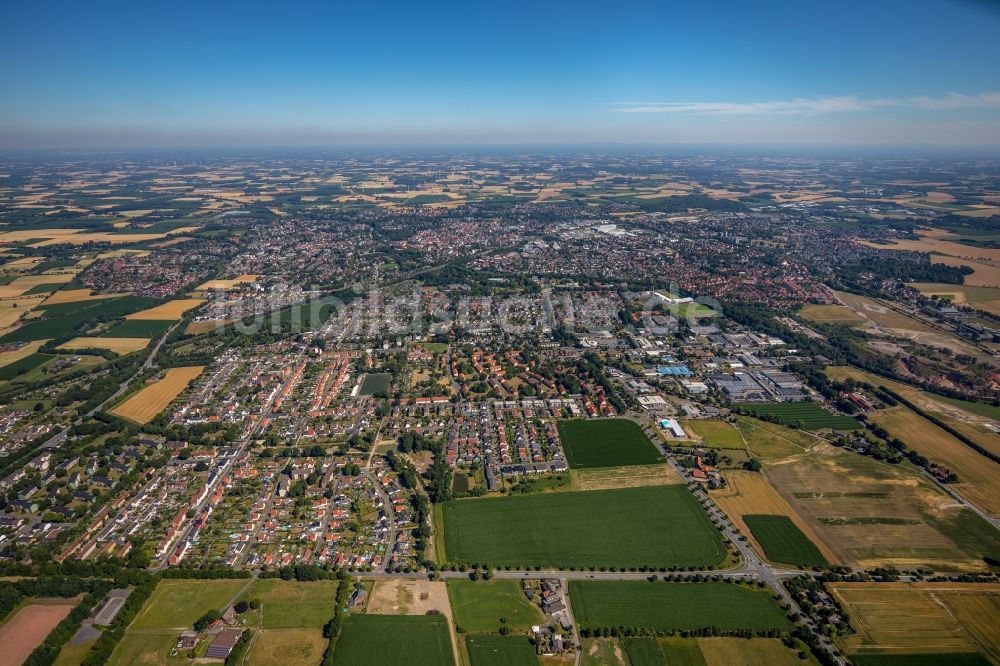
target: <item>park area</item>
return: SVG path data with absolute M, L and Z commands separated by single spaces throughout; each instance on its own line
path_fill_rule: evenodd
M 517 567 L 595 567 L 626 568 L 630 567 L 711 566 L 720 564 L 727 555 L 721 537 L 700 505 L 683 484 L 622 489 L 456 500 L 444 504 L 441 509 L 444 530 L 443 549 L 438 552 L 439 560 L 459 563 Z
M 771 418 L 784 425 L 797 427 L 807 430 L 817 430 L 827 428 L 841 430 L 854 430 L 861 429 L 861 424 L 851 417 L 834 414 L 814 403 L 808 402 L 794 402 L 751 404 L 733 405 L 745 409 L 755 416 L 763 418 Z
M 568 463 L 573 469 L 609 467 L 624 465 L 660 464 L 664 459 L 646 436 L 639 425 L 627 419 L 575 419 L 559 421 L 558 426 L 559 433 Z
M 789 631 L 793 627 L 782 609 L 767 590 L 736 583 L 713 582 L 691 583 L 676 583 L 637 581 L 574 581 L 569 582 L 569 593 L 575 617 L 581 629 L 599 630 L 608 627 L 644 628 L 649 631 L 666 633 L 712 627 L 724 631 L 747 630 L 763 631 L 770 630 Z
M 146 386 L 123 402 L 110 410 L 110 413 L 140 424 L 146 424 L 161 412 L 179 395 L 184 391 L 191 382 L 201 374 L 203 366 L 186 367 L 172 368 L 166 371 L 164 377 Z

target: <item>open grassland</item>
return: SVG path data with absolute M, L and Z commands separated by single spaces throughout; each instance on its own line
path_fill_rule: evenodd
M 437 553 L 441 561 L 509 566 L 577 567 L 700 566 L 717 565 L 725 559 L 726 552 L 719 534 L 702 508 L 683 485 L 636 488 L 458 500 L 446 503 L 442 509 L 445 553 Z
M 729 666 L 737 663 L 743 666 L 795 666 L 805 663 L 798 658 L 797 652 L 784 645 L 779 638 L 754 638 L 750 639 L 722 637 L 696 638 L 697 645 L 707 666 Z
M 53 666 L 80 666 L 88 653 L 92 648 L 95 641 L 89 641 L 78 644 L 74 644 L 69 640 L 62 648 L 53 663 Z
M 314 666 L 321 663 L 328 641 L 324 637 L 321 629 L 313 628 L 292 628 L 284 629 L 258 630 L 252 640 L 243 662 L 244 666 Z
M 59 346 L 58 349 L 65 350 L 94 349 L 105 349 L 120 354 L 126 354 L 145 349 L 150 342 L 150 338 L 113 338 L 91 337 L 77 337 Z
M 166 408 L 174 399 L 184 391 L 191 382 L 201 374 L 204 366 L 193 366 L 189 367 L 173 368 L 168 370 L 163 378 L 147 386 L 113 409 L 108 411 L 113 414 L 141 424 L 147 423 Z
M 964 497 L 992 516 L 1000 516 L 1000 464 L 994 462 L 906 407 L 900 405 L 882 410 L 870 417 L 871 421 L 881 426 L 893 436 L 899 438 L 909 447 L 933 461 L 947 466 L 958 475 L 960 482 L 950 485 Z
M 2 649 L 0 663 L 9 664 L 21 664 L 45 639 L 52 630 L 72 611 L 75 604 L 64 599 L 46 599 L 29 602 L 15 610 L 13 615 L 0 626 L 0 645 Z
M 481 582 L 468 580 L 449 580 L 446 585 L 451 604 L 456 625 L 471 633 L 497 632 L 502 625 L 513 631 L 529 630 L 531 626 L 544 623 L 544 618 L 538 606 L 528 601 L 521 589 L 520 581 L 495 579 Z M 505 623 L 501 623 L 501 618 L 505 618 Z
M 247 584 L 248 580 L 238 579 L 216 580 L 162 580 L 130 626 L 129 631 L 138 630 L 182 629 L 190 628 L 197 619 L 207 611 L 213 609 L 221 611 L 227 602 Z
M 175 321 L 181 319 L 185 313 L 198 307 L 205 302 L 204 299 L 195 298 L 191 299 L 175 299 L 149 309 L 144 310 L 127 315 L 125 319 L 134 320 L 148 320 Z
M 743 516 L 743 521 L 748 527 L 756 542 L 761 545 L 767 558 L 773 562 L 789 564 L 802 567 L 825 566 L 829 564 L 818 549 L 788 517 L 783 515 L 751 514 Z
M 731 471 L 724 474 L 728 485 L 724 488 L 710 491 L 711 497 L 719 507 L 751 542 L 760 554 L 771 559 L 764 546 L 757 538 L 756 534 L 745 521 L 747 515 L 763 514 L 785 517 L 796 527 L 807 541 L 813 543 L 819 550 L 822 559 L 829 561 L 836 561 L 834 554 L 816 535 L 811 528 L 783 497 L 774 489 L 765 476 L 757 472 L 745 471 Z M 794 564 L 794 560 L 786 562 Z
M 858 314 L 849 307 L 842 305 L 809 305 L 804 307 L 799 311 L 799 315 L 803 318 L 813 321 L 823 323 L 861 323 L 865 318 Z
M 197 287 L 198 291 L 211 290 L 228 290 L 240 285 L 255 282 L 258 277 L 257 275 L 245 274 L 231 279 L 219 279 L 209 280 Z
M 527 636 L 468 635 L 465 640 L 466 647 L 472 666 L 537 666 L 538 660 L 535 649 Z
M 576 419 L 560 421 L 557 426 L 569 465 L 573 468 L 596 468 L 623 465 L 633 465 L 654 464 L 663 462 L 663 458 L 646 436 L 639 425 L 627 419 Z
M 259 580 L 242 596 L 260 599 L 261 626 L 264 630 L 295 628 L 320 628 L 330 620 L 334 614 L 336 594 L 339 581 L 329 580 L 302 582 L 273 579 Z
M 826 374 L 833 379 L 844 381 L 850 378 L 876 386 L 889 388 L 923 410 L 934 415 L 987 450 L 1000 456 L 1000 437 L 986 425 L 993 420 L 1000 420 L 1000 408 L 990 405 L 948 398 L 913 387 L 903 383 L 883 378 L 850 366 L 831 366 L 826 369 Z
M 816 437 L 806 432 L 753 418 L 740 416 L 737 420 L 736 424 L 743 436 L 752 455 L 759 458 L 781 458 L 803 453 L 822 441 Z
M 1000 543 L 995 530 L 970 510 L 966 509 L 919 472 L 902 465 L 884 463 L 821 443 L 805 454 L 765 462 L 764 471 L 767 478 L 819 539 L 814 541 L 825 555 L 822 543 L 835 555 L 829 561 L 867 568 L 894 566 L 901 569 L 922 567 L 946 571 L 983 569 L 983 556 L 996 556 Z
M 920 583 L 873 584 L 869 583 L 831 583 L 829 588 L 847 614 L 856 633 L 839 639 L 842 648 L 849 653 L 883 655 L 978 652 L 987 656 L 995 663 L 1000 659 L 1000 584 Z
M 667 661 L 656 639 L 652 637 L 626 637 L 621 640 L 623 646 L 629 659 L 629 663 L 633 666 L 667 666 Z
M 135 631 L 130 627 L 115 648 L 108 662 L 108 666 L 164 666 L 182 663 L 182 660 L 169 658 L 170 653 L 176 644 L 179 631 L 166 630 L 148 631 Z
M 590 638 L 581 640 L 581 666 L 630 666 L 625 649 L 620 640 L 616 638 Z
M 798 402 L 750 404 L 741 405 L 756 416 L 776 418 L 782 425 L 796 426 L 809 430 L 817 430 L 827 428 L 842 430 L 852 430 L 861 429 L 861 423 L 848 416 L 835 415 L 811 401 Z
M 961 285 L 930 283 L 911 283 L 908 285 L 920 291 L 925 296 L 937 295 L 941 297 L 948 298 L 954 303 L 960 305 L 967 305 L 995 315 L 1000 315 L 1000 289 L 996 288 L 971 286 L 965 284 Z
M 601 468 L 577 469 L 570 470 L 572 489 L 580 491 L 667 485 L 683 483 L 683 479 L 667 463 L 657 465 L 639 465 Z
M 645 581 L 574 581 L 569 581 L 569 594 L 574 614 L 581 628 L 628 627 L 645 628 L 650 631 L 667 632 L 713 627 L 725 630 L 747 629 L 752 630 L 790 630 L 792 626 L 785 613 L 767 591 L 742 585 L 717 582 L 695 583 L 652 583 Z
M 440 615 L 408 616 L 362 615 L 352 615 L 347 617 L 335 647 L 333 663 L 337 666 L 441 666 L 455 663 L 446 619 Z
M 745 444 L 739 430 L 730 424 L 721 420 L 701 419 L 690 419 L 682 421 L 683 427 L 700 438 L 700 445 L 711 448 L 728 449 L 746 449 Z

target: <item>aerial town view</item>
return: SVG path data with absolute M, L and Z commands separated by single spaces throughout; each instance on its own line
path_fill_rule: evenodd
M 704 7 L 575 5 L 307 6 L 278 10 L 264 3 L 12 3 L 0 8 L 0 513 L 0 666 L 270 666 L 1000 665 L 1000 39 L 1000 9 L 988 2 L 774 3 Z

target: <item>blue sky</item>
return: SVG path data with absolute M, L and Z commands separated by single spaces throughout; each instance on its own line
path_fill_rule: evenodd
M 687 3 L 661 2 L 350 2 L 134 2 L 4 0 L 0 14 L 0 147 L 411 143 L 650 142 L 782 142 L 1000 144 L 1000 3 L 968 0 L 736 2 Z

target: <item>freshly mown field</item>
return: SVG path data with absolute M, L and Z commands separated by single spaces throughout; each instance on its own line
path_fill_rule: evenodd
M 376 393 L 388 391 L 392 377 L 392 375 L 387 373 L 373 373 L 365 376 L 360 389 L 360 395 L 372 395 Z
M 754 514 L 743 516 L 743 520 L 750 530 L 754 538 L 761 546 L 767 558 L 773 562 L 788 564 L 804 567 L 825 566 L 829 564 L 817 548 L 787 516 L 779 515 Z
M 335 646 L 333 663 L 337 666 L 440 666 L 455 663 L 446 619 L 440 615 L 405 616 L 369 615 L 351 615 L 345 619 L 343 629 Z
M 444 553 L 437 554 L 441 561 L 520 567 L 632 567 L 707 566 L 720 564 L 727 555 L 721 537 L 704 511 L 684 485 L 674 485 L 582 492 L 566 492 L 521 496 L 456 500 L 443 505 Z
M 728 449 L 746 449 L 745 444 L 739 430 L 724 421 L 704 419 L 689 419 L 682 421 L 683 427 L 693 432 L 701 438 L 700 445 L 711 448 Z
M 535 666 L 539 663 L 535 649 L 527 636 L 469 635 L 464 639 L 472 666 Z
M 664 459 L 645 435 L 639 425 L 627 419 L 576 419 L 559 421 L 558 426 L 559 433 L 566 455 L 567 461 L 572 468 L 594 468 L 624 465 L 637 465 L 661 463 Z
M 34 320 L 0 337 L 0 342 L 26 341 L 50 339 L 62 336 L 72 332 L 84 323 L 98 318 L 105 319 L 121 316 L 152 304 L 153 299 L 131 296 L 57 304 L 49 306 L 42 304 L 37 308 L 44 313 L 42 318 Z
M 59 346 L 58 349 L 72 350 L 85 349 L 105 349 L 120 354 L 126 354 L 141 350 L 147 347 L 150 342 L 150 338 L 113 338 L 91 337 L 77 337 Z
M 995 663 L 1000 660 L 1000 584 L 918 583 L 830 583 L 829 589 L 849 617 L 856 633 L 838 639 L 841 648 L 850 654 L 896 656 L 902 653 L 927 654 L 958 654 L 980 652 Z
M 606 627 L 635 627 L 660 632 L 668 632 L 713 627 L 723 630 L 790 630 L 792 625 L 781 608 L 767 591 L 742 585 L 717 582 L 693 583 L 652 583 L 645 581 L 574 581 L 569 581 L 569 593 L 575 617 L 581 628 L 600 629 Z
M 265 629 L 310 628 L 320 628 L 330 620 L 334 613 L 336 593 L 340 581 L 330 580 L 303 582 L 267 579 L 256 582 L 244 596 L 248 598 L 255 598 L 260 601 L 261 627 Z
M 788 403 L 772 403 L 736 405 L 747 409 L 756 416 L 774 418 L 784 425 L 796 426 L 809 430 L 815 430 L 826 428 L 841 430 L 854 430 L 862 428 L 860 423 L 851 417 L 833 414 L 812 402 L 792 402 Z
M 204 366 L 193 366 L 168 369 L 163 378 L 144 388 L 119 405 L 108 412 L 137 423 L 144 424 L 151 420 L 162 411 L 196 378 L 201 374 Z
M 502 625 L 513 631 L 526 630 L 533 625 L 544 623 L 544 617 L 537 605 L 530 603 L 525 596 L 518 581 L 493 579 L 488 581 L 452 580 L 447 581 L 447 588 L 455 623 L 469 633 L 497 632 Z M 501 623 L 501 617 L 506 621 Z

